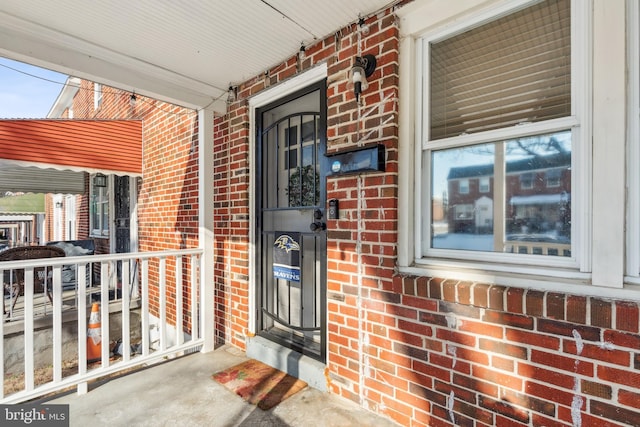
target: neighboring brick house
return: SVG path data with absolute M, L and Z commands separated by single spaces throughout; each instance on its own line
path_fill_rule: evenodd
M 50 211 L 55 210 L 55 199 L 60 202 L 60 221 L 63 227 L 53 227 L 59 234 L 48 240 L 80 240 L 89 239 L 93 241 L 95 254 L 123 253 L 141 251 L 147 252 L 198 247 L 197 146 L 194 142 L 198 133 L 197 112 L 92 82 L 70 77 L 49 114 L 49 118 L 59 118 L 71 120 L 140 121 L 142 128 L 142 176 L 94 173 L 85 173 L 85 187 L 89 191 L 81 195 L 50 195 Z M 149 290 L 151 297 L 158 299 L 159 264 L 153 261 L 149 267 L 149 277 L 154 285 Z M 189 264 L 184 265 L 184 291 L 186 296 L 190 293 Z M 73 215 L 75 235 L 71 234 L 67 224 Z M 94 281 L 100 280 L 99 266 L 94 265 Z M 168 318 L 175 324 L 175 308 L 168 313 Z M 152 313 L 158 316 L 158 308 L 152 305 Z M 121 273 L 118 267 L 118 281 Z M 168 268 L 176 268 L 172 263 Z M 137 271 L 134 265 L 132 271 Z
M 96 243 L 96 253 L 128 252 L 138 250 L 148 251 L 174 249 L 197 246 L 197 226 L 189 219 L 197 215 L 197 171 L 193 163 L 197 156 L 197 146 L 192 142 L 197 130 L 196 115 L 194 111 L 84 80 L 70 78 L 50 113 L 49 118 L 108 120 L 140 120 L 143 126 L 142 135 L 144 178 L 110 175 L 106 177 L 106 187 L 96 187 L 94 174 L 87 174 L 86 185 L 90 192 L 77 198 L 77 239 L 92 238 Z M 137 218 L 128 218 L 129 213 L 136 212 Z M 168 222 L 167 218 L 179 219 L 176 223 Z M 120 246 L 117 241 L 121 235 L 124 243 Z
M 536 156 L 506 163 L 506 186 L 505 200 L 508 206 L 505 219 L 508 233 L 521 233 L 523 229 L 536 234 L 554 231 L 559 231 L 567 237 L 570 230 L 571 154 L 559 153 L 545 156 Z M 493 210 L 489 208 L 489 213 L 483 215 L 480 208 L 482 198 L 493 199 L 493 164 L 462 167 L 451 167 L 448 177 L 448 228 L 451 232 L 474 233 L 493 233 Z

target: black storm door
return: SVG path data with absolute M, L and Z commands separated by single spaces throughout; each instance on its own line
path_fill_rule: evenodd
M 325 218 L 326 192 L 325 184 L 326 114 L 326 84 L 324 81 L 258 110 L 256 119 L 257 127 L 257 210 L 258 296 L 258 329 L 260 335 L 322 361 L 325 359 L 326 289 L 326 244 Z

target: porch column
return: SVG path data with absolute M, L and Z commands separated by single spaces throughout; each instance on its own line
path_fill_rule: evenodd
M 204 342 L 201 352 L 209 352 L 214 350 L 215 337 L 214 308 L 214 236 L 213 228 L 214 224 L 214 176 L 213 172 L 214 154 L 213 122 L 214 114 L 213 110 L 201 109 L 198 113 L 198 180 L 199 184 L 198 197 L 199 201 L 198 205 L 199 231 L 199 248 L 203 249 L 201 264 L 201 305 L 200 309 L 201 315 L 201 331 Z

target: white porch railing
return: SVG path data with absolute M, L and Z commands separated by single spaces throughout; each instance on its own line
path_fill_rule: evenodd
M 571 244 L 560 243 L 532 241 L 506 240 L 504 246 L 505 252 L 510 253 L 530 254 L 541 255 L 567 256 L 571 255 Z
M 15 317 L 9 321 L 0 322 L 0 352 L 4 362 L 0 367 L 0 377 L 5 385 L 5 362 L 16 355 L 11 353 L 19 351 L 23 354 L 24 387 L 18 391 L 5 393 L 4 386 L 0 391 L 0 403 L 18 403 L 71 387 L 77 387 L 79 393 L 87 393 L 89 381 L 125 370 L 198 349 L 203 345 L 202 305 L 203 285 L 200 280 L 202 249 L 68 257 L 0 262 L 0 278 L 4 278 L 7 270 L 24 269 L 24 288 L 22 321 L 23 345 L 18 349 L 7 344 L 8 329 L 19 329 L 20 320 Z M 93 363 L 87 362 L 87 334 L 89 310 L 99 295 L 100 305 L 101 361 Z M 36 352 L 40 351 L 36 342 L 36 329 L 42 331 L 42 324 L 49 325 L 51 353 L 52 379 L 46 381 L 36 380 L 36 372 L 40 367 L 36 361 Z M 53 303 L 48 311 L 38 310 L 38 298 L 34 293 L 34 273 L 43 266 L 51 270 Z M 70 360 L 63 360 L 63 322 L 68 322 L 70 317 L 72 324 L 77 324 L 77 351 L 71 363 L 76 363 L 70 374 L 63 372 L 63 364 L 69 366 Z M 62 268 L 75 264 L 77 285 L 74 306 L 66 303 L 63 309 L 63 299 L 70 295 L 62 289 Z M 99 287 L 87 287 L 87 272 L 92 270 L 99 265 L 100 277 Z M 121 339 L 121 357 L 114 358 L 112 352 L 114 338 Z M 120 319 L 122 333 L 119 337 L 110 337 L 110 329 L 115 329 L 115 317 Z M 139 324 L 132 324 L 132 313 L 139 313 Z M 139 332 L 139 342 L 132 342 L 132 331 Z M 66 359 L 69 353 L 67 344 L 65 348 Z M 65 332 L 69 329 L 66 323 Z

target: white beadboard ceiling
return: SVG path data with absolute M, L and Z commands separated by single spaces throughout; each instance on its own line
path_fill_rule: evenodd
M 234 82 L 240 82 L 261 73 L 297 52 L 302 42 L 308 46 L 358 19 L 359 14 L 366 17 L 396 2 L 391 0 L 114 0 L 97 1 L 76 0 L 1 0 L 0 5 L 0 55 L 72 75 L 194 108 L 210 105 L 216 110 L 224 112 L 227 87 Z

